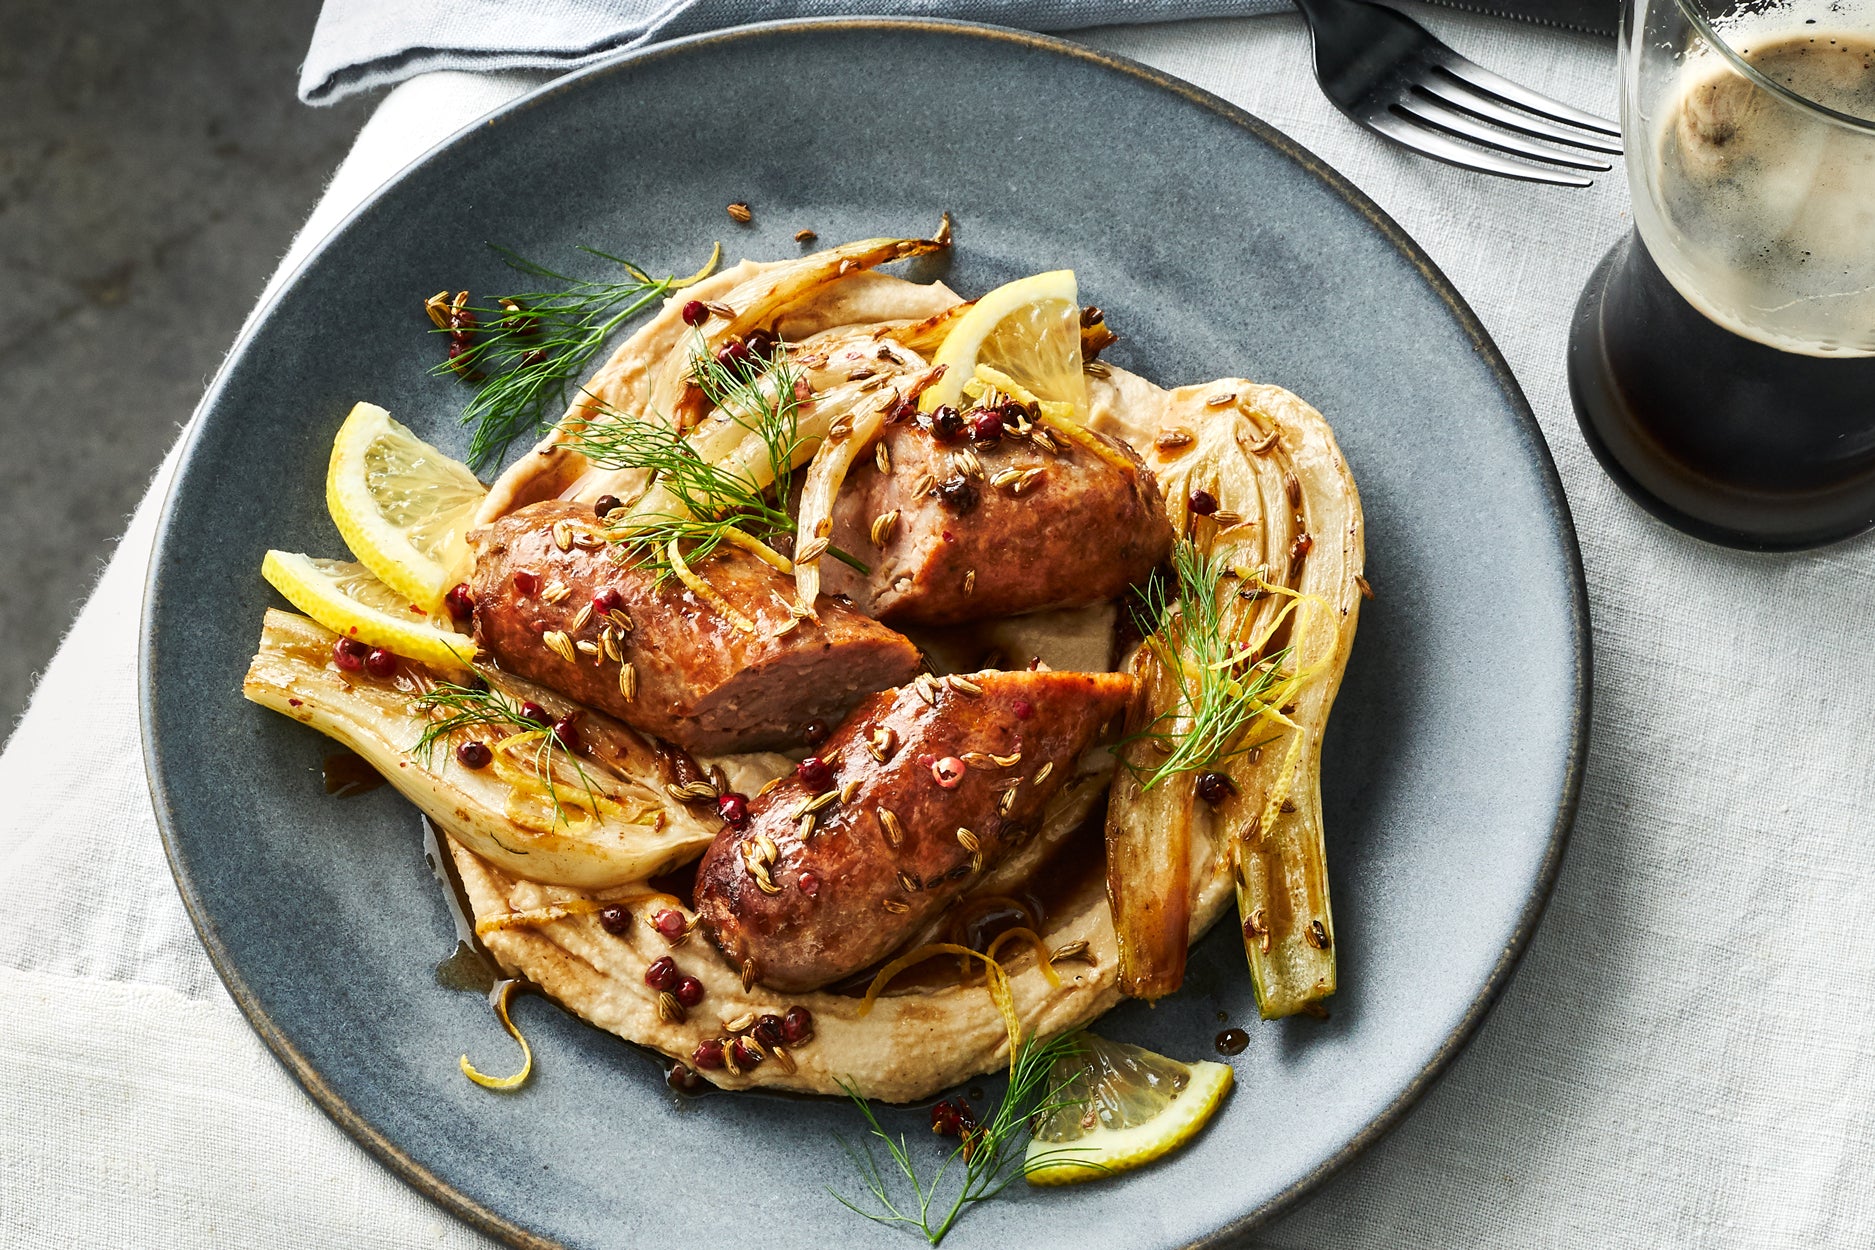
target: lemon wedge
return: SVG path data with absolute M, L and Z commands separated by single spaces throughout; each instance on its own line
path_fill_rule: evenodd
M 357 403 L 335 437 L 328 469 L 326 498 L 330 514 L 352 554 L 387 586 L 430 613 L 438 610 L 447 591 L 466 576 L 474 561 L 465 536 L 468 521 L 487 491 L 466 466 L 443 455 L 375 404 Z
M 450 669 L 466 669 L 476 649 L 470 638 L 447 627 L 447 619 L 438 619 L 380 580 L 361 564 L 271 550 L 263 557 L 262 576 L 295 606 L 328 629 L 373 647 L 383 647 L 407 658 Z
M 1233 1085 L 1233 1071 L 1228 1065 L 1212 1062 L 1185 1064 L 1143 1049 L 1086 1034 L 1079 1050 L 1058 1060 L 1050 1075 L 1051 1103 L 1058 1104 L 1037 1125 L 1025 1154 L 1025 1173 L 1030 1183 L 1038 1185 L 1071 1184 L 1142 1166 L 1185 1145 L 1212 1117 Z
M 1044 404 L 1069 404 L 1068 416 L 1077 421 L 1086 419 L 1087 389 L 1083 369 L 1077 280 L 1073 270 L 1058 270 L 1030 276 L 994 289 L 976 302 L 950 331 L 932 361 L 946 368 L 941 378 L 920 396 L 920 409 L 927 412 L 945 404 L 958 404 L 971 387 L 987 384 L 1009 392 L 1017 387 Z

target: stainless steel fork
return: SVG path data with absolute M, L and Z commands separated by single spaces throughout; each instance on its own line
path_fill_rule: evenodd
M 1462 57 L 1405 14 L 1364 0 L 1296 0 L 1311 29 L 1317 81 L 1331 101 L 1354 122 L 1424 155 L 1457 166 L 1509 178 L 1574 187 L 1587 187 L 1594 180 L 1575 171 L 1604 172 L 1612 165 L 1590 153 L 1620 154 L 1619 129 L 1615 124 L 1518 85 Z

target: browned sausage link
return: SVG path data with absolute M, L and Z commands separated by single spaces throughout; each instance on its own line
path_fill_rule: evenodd
M 1045 807 L 1107 722 L 1125 707 L 1135 682 L 1128 674 L 1016 671 L 979 673 L 962 680 L 922 677 L 917 685 L 873 695 L 831 737 L 819 757 L 831 763 L 830 788 L 817 793 L 799 774 L 753 803 L 751 823 L 740 831 L 725 828 L 700 861 L 695 904 L 714 941 L 739 967 L 752 960 L 755 977 L 777 990 L 798 991 L 819 987 L 867 967 L 886 955 L 967 888 L 972 878 L 1033 832 Z
M 1031 441 L 1008 438 L 989 446 L 936 442 L 926 430 L 908 423 L 888 427 L 881 440 L 888 454 L 858 464 L 836 501 L 831 539 L 836 547 L 862 554 L 871 574 L 823 561 L 824 586 L 829 594 L 844 594 L 867 613 L 892 624 L 942 624 L 1093 603 L 1115 597 L 1144 578 L 1169 552 L 1172 536 L 1158 484 L 1129 448 L 1112 442 L 1113 449 L 1135 463 L 1132 474 L 1080 447 L 1064 444 L 1049 452 Z
M 473 584 L 477 642 L 504 668 L 621 719 L 638 729 L 703 753 L 768 749 L 800 741 L 806 724 L 837 721 L 865 694 L 906 681 L 918 670 L 919 656 L 908 639 L 824 596 L 817 604 L 818 621 L 792 618 L 793 580 L 740 549 L 722 548 L 695 570 L 756 628 L 753 633 L 738 627 L 672 577 L 658 587 L 651 572 L 622 562 L 588 507 L 556 501 L 531 505 L 498 521 L 481 535 Z M 618 604 L 608 610 L 594 596 L 615 590 Z

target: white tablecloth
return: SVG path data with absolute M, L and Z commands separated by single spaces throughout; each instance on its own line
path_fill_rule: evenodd
M 1658 526 L 1619 495 L 1596 467 L 1572 420 L 1562 370 L 1567 313 L 1594 260 L 1629 224 L 1620 172 L 1582 193 L 1488 180 L 1400 154 L 1343 121 L 1313 87 L 1301 23 L 1274 17 L 1092 32 L 1088 40 L 1188 78 L 1263 116 L 1341 168 L 1418 238 L 1481 315 L 1524 385 L 1556 456 L 1581 533 L 1596 629 L 1594 741 L 1579 822 L 1549 913 L 1514 982 L 1470 1049 L 1397 1131 L 1255 1240 L 1278 1247 L 1637 1246 L 1869 1246 L 1875 1237 L 1875 929 L 1864 918 L 1875 891 L 1875 543 L 1863 540 L 1815 555 L 1760 559 L 1707 548 Z M 145 789 L 133 703 L 138 606 L 166 464 L 0 761 L 0 1205 L 0 1245 L 473 1247 L 483 1240 L 408 1190 L 333 1127 L 266 1053 L 219 986 L 188 926 L 164 864 Z M 530 82 L 448 74 L 411 81 L 384 101 L 282 269 L 375 185 L 433 141 Z M 1473 58 L 1561 98 L 1613 113 L 1613 51 L 1608 43 L 1433 10 L 1425 20 Z

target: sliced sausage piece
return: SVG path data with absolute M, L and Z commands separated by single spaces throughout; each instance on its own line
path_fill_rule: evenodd
M 1126 706 L 1135 684 L 1128 674 L 990 671 L 960 679 L 922 677 L 917 684 L 869 697 L 813 757 L 830 765 L 825 780 L 811 777 L 811 764 L 751 804 L 751 819 L 743 830 L 723 829 L 700 862 L 694 903 L 713 942 L 747 974 L 777 990 L 800 991 L 822 986 L 873 965 L 959 896 L 974 877 L 1034 832 L 1048 802 L 1110 720 Z
M 822 563 L 823 586 L 829 594 L 844 594 L 865 613 L 893 625 L 937 625 L 1089 604 L 1115 597 L 1144 578 L 1169 553 L 1172 535 L 1157 482 L 1128 446 L 1099 435 L 1112 458 L 1064 441 L 1052 452 L 1030 439 L 1006 437 L 991 445 L 974 445 L 966 439 L 940 444 L 923 426 L 907 422 L 888 426 L 881 437 L 889 472 L 872 456 L 856 466 L 836 498 L 831 542 L 872 566 L 866 575 L 830 560 Z
M 792 619 L 793 580 L 739 548 L 724 548 L 694 569 L 756 629 L 752 633 L 738 627 L 673 577 L 656 587 L 651 572 L 618 561 L 589 507 L 551 500 L 525 507 L 481 531 L 473 586 L 477 642 L 501 667 L 692 751 L 714 753 L 770 749 L 799 742 L 809 722 L 836 723 L 866 694 L 907 681 L 919 669 L 919 653 L 905 637 L 824 596 L 817 604 L 819 621 Z M 608 588 L 617 592 L 620 616 L 587 608 Z M 564 635 L 573 659 L 558 650 L 551 630 Z M 563 551 L 553 532 L 558 522 L 570 541 Z

